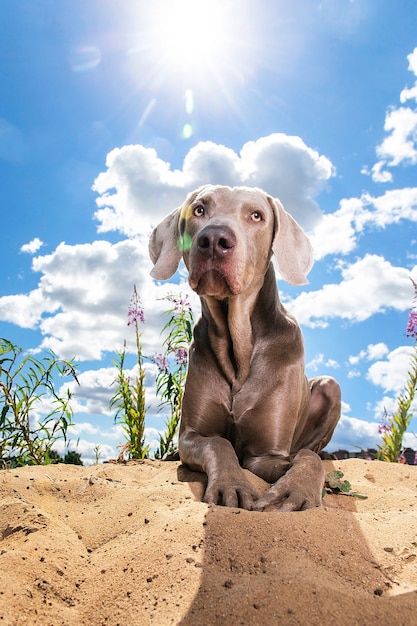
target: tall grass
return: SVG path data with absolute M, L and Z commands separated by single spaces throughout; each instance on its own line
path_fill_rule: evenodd
M 0 462 L 2 466 L 9 465 L 48 464 L 55 461 L 52 448 L 56 441 L 62 438 L 66 441 L 67 430 L 72 423 L 71 393 L 68 388 L 63 396 L 56 388 L 56 377 L 61 378 L 66 375 L 71 375 L 78 383 L 74 362 L 58 359 L 52 351 L 48 351 L 44 357 L 37 358 L 29 354 L 25 355 L 20 347 L 6 339 L 0 337 Z M 38 417 L 44 406 L 52 407 L 44 417 Z

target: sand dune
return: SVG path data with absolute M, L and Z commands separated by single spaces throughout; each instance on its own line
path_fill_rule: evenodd
M 356 460 L 325 462 L 326 471 L 341 469 L 355 490 L 368 495 L 366 501 L 340 495 L 326 495 L 322 508 L 299 513 L 259 513 L 209 506 L 201 502 L 205 479 L 175 462 L 144 461 L 120 465 L 26 467 L 0 472 L 0 624 L 52 626 L 146 625 L 281 624 L 295 625 L 336 624 L 412 624 L 417 622 L 417 467 Z M 266 484 L 252 476 L 261 490 Z

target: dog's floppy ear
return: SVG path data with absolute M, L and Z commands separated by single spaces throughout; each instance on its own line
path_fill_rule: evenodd
M 293 285 L 301 285 L 308 284 L 307 276 L 313 264 L 313 250 L 310 241 L 300 226 L 284 209 L 281 203 L 274 198 L 268 197 L 268 199 L 273 208 L 276 220 L 276 231 L 272 246 L 272 250 L 277 262 L 278 268 L 284 280 Z
M 180 214 L 180 209 L 175 209 L 158 225 L 154 228 L 149 241 L 149 254 L 154 266 L 151 272 L 152 277 L 159 280 L 165 280 L 171 277 L 176 271 L 182 256 L 182 251 L 179 246 L 179 230 L 178 226 Z

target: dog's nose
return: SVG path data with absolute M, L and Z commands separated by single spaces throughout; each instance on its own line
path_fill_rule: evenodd
M 229 228 L 212 225 L 207 225 L 199 234 L 197 240 L 197 246 L 199 251 L 205 258 L 216 257 L 223 257 L 231 254 L 236 244 L 236 238 L 233 232 Z

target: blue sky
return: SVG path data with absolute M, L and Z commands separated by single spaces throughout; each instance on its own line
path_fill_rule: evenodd
M 0 280 L 0 334 L 27 350 L 54 349 L 62 358 L 76 358 L 81 386 L 74 390 L 74 426 L 70 436 L 85 461 L 93 459 L 93 445 L 101 444 L 102 459 L 114 457 L 123 436 L 108 407 L 114 376 L 112 359 L 125 340 L 133 351 L 134 331 L 126 326 L 127 310 L 134 282 L 141 296 L 146 318 L 142 336 L 145 354 L 159 352 L 164 293 L 187 289 L 184 271 L 169 284 L 156 284 L 150 278 L 147 239 L 152 226 L 183 201 L 188 191 L 204 183 L 256 185 L 279 198 L 310 235 L 317 255 L 308 286 L 297 289 L 279 280 L 280 297 L 301 322 L 305 338 L 307 375 L 332 374 L 342 383 L 344 414 L 328 449 L 374 446 L 378 441 L 377 427 L 385 409 L 392 410 L 408 369 L 411 341 L 404 334 L 413 292 L 409 276 L 417 280 L 417 7 L 416 1 L 358 0 L 289 1 L 255 0 L 109 1 L 0 0 L 1 89 L 0 94 L 0 197 L 2 221 Z M 149 365 L 147 434 L 150 442 L 164 425 L 164 413 L 158 414 L 153 385 L 154 372 Z M 410 431 L 404 443 L 417 449 L 416 437 Z M 415 417 L 410 430 L 417 432 Z

